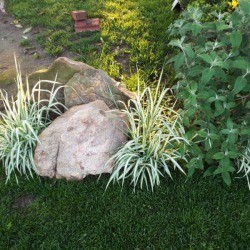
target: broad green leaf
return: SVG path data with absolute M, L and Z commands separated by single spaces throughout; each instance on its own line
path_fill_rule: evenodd
M 186 33 L 187 31 L 191 31 L 192 24 L 191 23 L 187 23 L 179 30 L 182 32 Z
M 188 116 L 186 116 L 183 118 L 183 122 L 185 126 L 189 127 L 190 125 L 190 121 Z
M 240 69 L 245 70 L 248 68 L 248 64 L 247 60 L 239 59 L 241 60 L 237 60 L 233 61 L 233 67 L 236 68 Z
M 224 134 L 228 135 L 230 132 L 230 130 L 228 129 L 223 129 L 222 128 L 221 133 Z
M 229 157 L 233 159 L 236 159 L 239 155 L 237 152 L 233 151 L 229 151 L 228 154 Z
M 191 82 L 190 89 L 192 92 L 196 92 L 198 88 L 198 84 L 195 82 L 193 82 L 192 84 Z
M 212 166 L 208 168 L 203 175 L 205 177 L 209 176 L 214 175 L 214 171 L 218 168 L 216 166 Z
M 209 133 L 209 138 L 214 139 L 212 140 L 216 140 L 220 139 L 220 136 L 216 134 L 212 133 L 210 135 Z
M 224 71 L 224 70 L 219 67 L 214 67 L 213 70 L 214 68 L 214 73 L 215 77 L 219 78 L 226 82 L 227 80 L 227 75 Z
M 215 22 L 207 22 L 203 24 L 203 28 L 207 30 L 215 30 L 216 28 Z
M 213 60 L 212 59 L 209 55 L 205 54 L 201 54 L 197 56 L 200 57 L 202 59 L 204 59 L 202 60 L 209 64 L 212 64 Z
M 207 132 L 203 130 L 201 130 L 196 133 L 201 137 L 202 137 L 206 138 L 207 136 Z
M 210 94 L 206 91 L 201 91 L 203 92 L 199 92 L 197 95 L 197 97 L 202 99 L 207 100 L 210 96 Z
M 245 128 L 247 129 L 242 129 L 240 133 L 242 135 L 250 135 L 250 128 Z
M 220 167 L 222 168 L 223 172 L 234 172 L 235 170 L 235 169 L 232 165 L 232 163 L 229 157 L 227 157 L 223 158 L 220 162 Z
M 219 95 L 217 100 L 220 101 L 226 101 L 226 97 L 221 95 L 220 97 Z
M 232 145 L 234 145 L 236 141 L 237 137 L 238 136 L 234 133 L 230 133 L 228 136 L 228 142 Z
M 219 168 L 218 166 L 216 170 L 215 170 L 213 174 L 216 175 L 220 174 L 224 172 L 224 169 L 220 166 Z
M 206 138 L 207 136 L 207 132 L 203 130 L 201 130 L 196 133 L 201 137 Z
M 237 105 L 233 102 L 229 102 L 229 103 L 224 104 L 224 106 L 226 109 L 230 109 L 235 107 Z
M 216 160 L 219 160 L 223 158 L 224 156 L 225 158 L 225 156 L 224 152 L 219 152 L 215 154 L 214 154 L 212 158 Z
M 189 108 L 186 114 L 188 117 L 192 117 L 195 113 L 196 112 L 196 108 L 192 107 L 194 108 Z
M 225 183 L 229 186 L 231 185 L 231 177 L 229 173 L 227 172 L 222 172 L 222 177 Z
M 191 68 L 189 68 L 188 73 L 189 76 L 196 76 L 201 74 L 201 71 L 205 68 L 201 67 L 203 66 L 197 65 Z
M 216 101 L 216 97 L 215 96 L 211 96 L 213 97 L 208 98 L 207 102 L 210 103 Z
M 193 77 L 194 76 L 200 75 L 202 70 L 205 68 L 199 65 L 195 65 L 197 66 L 194 66 L 190 68 L 189 67 L 188 74 L 189 75 Z
M 234 88 L 233 90 L 235 94 L 237 94 L 244 89 L 247 84 L 247 80 L 244 78 L 242 77 L 244 76 L 240 76 L 238 77 L 237 78 L 235 82 L 234 87 Z
M 188 177 L 192 177 L 195 171 L 195 166 L 191 166 L 193 167 L 189 167 L 188 170 Z
M 177 97 L 182 99 L 187 100 L 190 94 L 188 91 L 185 90 L 181 92 L 177 95 Z
M 242 36 L 241 32 L 237 31 L 234 31 L 230 36 L 230 41 L 232 45 L 233 49 L 238 49 L 240 47 L 242 40 Z
M 203 70 L 202 73 L 201 82 L 204 84 L 208 83 L 211 79 L 213 77 L 214 71 L 215 70 L 207 68 Z
M 248 1 L 240 1 L 239 8 L 248 15 L 249 15 L 250 11 L 250 2 Z
M 197 103 L 196 96 L 194 95 L 189 95 L 188 99 L 185 101 L 185 105 L 186 104 L 189 106 L 193 106 Z
M 223 69 L 229 70 L 230 66 L 231 66 L 228 61 L 223 61 L 225 62 L 220 62 L 220 65 L 217 66 L 219 66 Z
M 181 48 L 181 43 L 179 39 L 174 39 L 170 41 L 168 45 Z
M 195 55 L 190 44 L 188 44 L 184 49 L 185 52 L 189 58 L 193 59 Z
M 218 25 L 217 26 L 217 31 L 221 31 L 231 29 L 231 26 L 224 24 L 220 24 Z
M 227 121 L 227 127 L 228 129 L 232 129 L 234 125 L 234 124 L 231 118 L 228 118 Z
M 182 65 L 184 63 L 185 57 L 183 53 L 182 52 L 180 53 L 176 56 L 175 55 L 175 60 L 174 65 L 175 69 L 179 69 Z
M 218 116 L 222 114 L 223 114 L 223 113 L 225 110 L 221 104 L 220 102 L 216 101 L 215 104 L 216 112 L 215 110 L 215 115 Z
M 166 63 L 167 64 L 171 63 L 175 61 L 175 57 L 171 57 Z
M 204 169 L 203 161 L 201 159 L 199 160 L 198 160 L 196 164 L 196 168 L 202 170 Z
M 200 32 L 202 30 L 202 26 L 200 24 L 194 23 L 193 22 L 191 29 L 194 36 L 197 36 Z
M 248 101 L 246 105 L 246 107 L 250 109 L 250 101 Z
M 185 138 L 188 140 L 192 140 L 192 138 L 196 136 L 196 132 L 191 130 L 187 131 L 185 134 Z
M 207 151 L 211 149 L 213 145 L 212 140 L 209 138 L 208 137 L 205 141 L 205 150 L 207 150 Z

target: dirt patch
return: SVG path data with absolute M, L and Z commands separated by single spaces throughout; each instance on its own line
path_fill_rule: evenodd
M 15 81 L 16 73 L 14 55 L 16 56 L 17 60 L 21 67 L 22 74 L 24 77 L 29 74 L 37 70 L 42 68 L 46 68 L 52 63 L 55 58 L 48 56 L 44 51 L 37 43 L 35 37 L 39 33 L 40 29 L 38 28 L 34 28 L 28 33 L 24 34 L 24 32 L 28 27 L 23 26 L 19 22 L 15 20 L 6 13 L 4 9 L 2 4 L 0 10 L 0 89 L 4 90 L 10 95 L 16 95 L 17 90 Z M 2 102 L 0 102 L 0 110 L 4 109 L 3 108 Z M 0 3 L 4 2 L 0 0 Z M 27 38 L 26 40 L 24 36 Z
M 14 200 L 13 205 L 12 203 L 12 208 L 15 209 L 19 209 L 24 208 L 28 206 L 32 203 L 34 202 L 35 198 L 35 196 L 31 194 L 26 194 L 24 195 L 23 195 Z
M 44 68 L 50 65 L 54 58 L 47 56 L 41 47 L 36 43 L 34 35 L 38 32 L 37 29 L 33 29 L 27 34 L 22 33 L 28 27 L 22 27 L 22 25 L 9 16 L 7 13 L 0 11 L 0 86 L 1 88 L 14 82 L 15 72 L 14 53 L 17 59 L 21 66 L 22 74 L 25 75 L 30 73 L 38 69 Z M 27 40 L 30 46 L 21 46 L 21 43 L 25 40 L 24 36 L 28 38 Z

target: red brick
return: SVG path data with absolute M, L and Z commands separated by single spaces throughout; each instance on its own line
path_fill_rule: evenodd
M 97 18 L 93 19 L 88 19 L 80 21 L 75 21 L 75 32 L 93 31 L 97 31 L 100 30 L 100 20 Z
M 87 12 L 83 10 L 78 10 L 80 11 L 73 11 L 71 12 L 72 18 L 76 21 L 83 20 L 87 19 Z

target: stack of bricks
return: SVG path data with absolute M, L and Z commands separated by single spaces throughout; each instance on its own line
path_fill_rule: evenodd
M 75 32 L 79 32 L 90 31 L 99 31 L 100 29 L 100 21 L 98 18 L 92 19 L 87 19 L 87 12 L 83 10 L 78 10 L 80 11 L 72 11 L 72 16 L 75 22 L 74 29 L 75 27 Z

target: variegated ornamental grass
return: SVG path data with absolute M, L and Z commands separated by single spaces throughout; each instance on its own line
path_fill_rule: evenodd
M 154 93 L 149 87 L 144 89 L 142 94 L 139 89 L 136 100 L 130 100 L 129 108 L 126 107 L 123 111 L 128 118 L 129 123 L 128 128 L 128 133 L 129 141 L 116 152 L 109 160 L 114 162 L 113 170 L 107 186 L 112 182 L 122 182 L 122 187 L 126 179 L 130 179 L 131 184 L 135 189 L 138 185 L 142 189 L 145 185 L 148 190 L 149 186 L 153 190 L 154 186 L 160 184 L 160 177 L 166 174 L 172 179 L 171 170 L 178 170 L 184 174 L 186 174 L 181 165 L 181 162 L 186 160 L 184 153 L 185 144 L 189 142 L 184 137 L 185 131 L 182 125 L 180 116 L 173 109 L 165 107 L 162 103 L 169 89 L 160 90 L 160 80 Z
M 237 160 L 237 165 L 239 168 L 238 173 L 243 173 L 243 176 L 246 177 L 249 189 L 250 191 L 250 142 L 249 140 L 248 145 L 240 156 Z
M 60 115 L 61 113 L 59 107 L 63 105 L 56 101 L 56 95 L 58 91 L 63 86 L 56 87 L 56 81 L 40 81 L 30 90 L 28 79 L 27 78 L 25 88 L 23 83 L 20 68 L 15 60 L 16 64 L 17 73 L 16 82 L 18 91 L 16 99 L 13 96 L 9 98 L 8 94 L 2 90 L 0 90 L 0 97 L 5 109 L 4 112 L 0 112 L 0 160 L 5 170 L 7 178 L 6 181 L 10 180 L 10 175 L 15 174 L 17 183 L 18 179 L 16 173 L 22 174 L 28 177 L 33 177 L 34 172 L 36 172 L 34 161 L 34 150 L 39 140 L 38 136 L 44 128 L 45 128 L 51 123 L 50 114 L 53 113 Z M 53 86 L 51 91 L 41 88 L 43 82 L 51 83 Z M 50 97 L 46 100 L 41 98 L 41 93 L 45 93 Z

